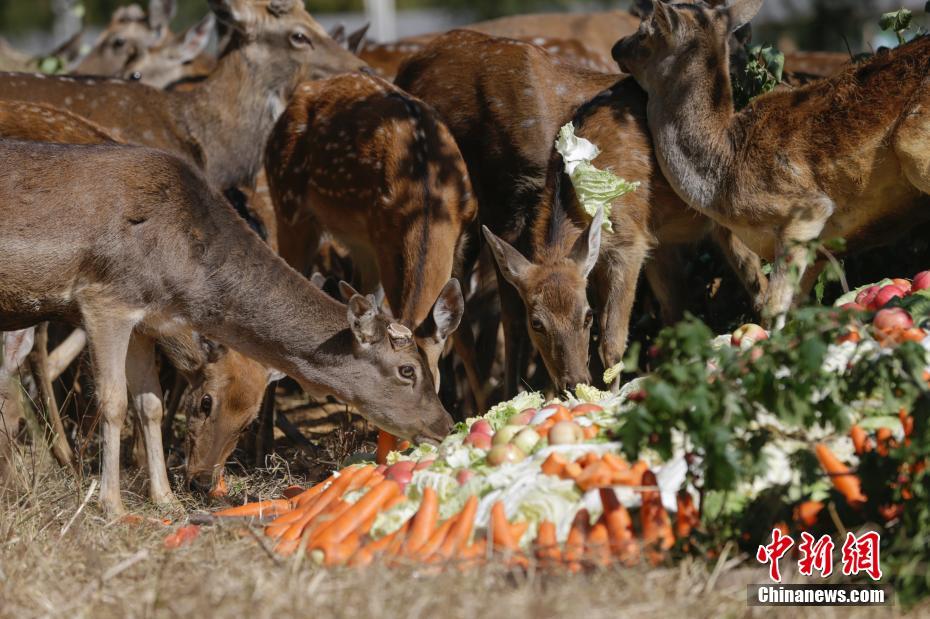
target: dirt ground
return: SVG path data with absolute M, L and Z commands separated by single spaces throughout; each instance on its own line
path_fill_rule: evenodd
M 374 567 L 364 570 L 320 568 L 308 560 L 276 558 L 263 546 L 256 532 L 237 524 L 204 527 L 193 543 L 171 551 L 165 548 L 164 539 L 193 512 L 210 507 L 190 494 L 179 492 L 180 508 L 161 512 L 145 501 L 143 477 L 124 470 L 124 498 L 131 513 L 143 518 L 134 524 L 106 519 L 97 508 L 90 493 L 95 478 L 84 479 L 80 484 L 59 468 L 27 457 L 17 471 L 26 489 L 0 497 L 0 618 L 54 617 L 235 617 L 276 618 L 295 616 L 332 617 L 491 617 L 567 617 L 588 619 L 626 617 L 864 617 L 899 616 L 901 610 L 824 608 L 786 609 L 782 612 L 746 606 L 746 583 L 764 582 L 765 573 L 738 557 L 712 563 L 688 561 L 670 569 L 612 569 L 574 576 L 512 571 L 498 567 L 486 567 L 464 574 L 453 568 L 437 574 L 406 567 Z M 307 481 L 290 476 L 284 462 L 276 467 L 230 478 L 231 489 L 253 496 L 272 497 L 289 484 Z M 917 616 L 930 614 L 930 605 L 908 613 Z

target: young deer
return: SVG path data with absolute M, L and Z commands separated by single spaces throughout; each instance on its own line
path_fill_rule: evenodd
M 451 279 L 463 234 L 478 211 L 466 169 L 454 140 L 432 109 L 381 78 L 356 73 L 300 85 L 270 136 L 266 151 L 266 172 L 279 226 L 279 254 L 298 271 L 307 272 L 316 254 L 322 232 L 327 230 L 350 249 L 354 265 L 360 270 L 362 293 L 372 293 L 382 286 L 393 315 L 408 327 L 429 326 L 428 331 L 414 333 L 438 386 L 438 361 L 448 338 L 457 329 L 464 307 L 458 281 Z M 481 389 L 473 375 L 472 389 Z
M 101 33 L 91 49 L 72 69 L 72 73 L 89 75 L 108 76 L 118 75 L 134 58 L 144 54 L 150 49 L 167 41 L 171 36 L 170 23 L 176 11 L 175 0 L 149 0 L 148 14 L 135 4 L 117 8 L 114 12 L 108 25 Z
M 739 114 L 733 112 L 728 63 L 728 34 L 755 16 L 763 0 L 738 0 L 730 6 L 716 9 L 656 2 L 637 33 L 618 42 L 613 53 L 622 68 L 631 72 L 648 93 L 648 120 L 660 166 L 676 192 L 692 207 L 730 229 L 758 254 L 775 262 L 766 301 L 766 317 L 779 327 L 792 303 L 794 285 L 792 271 L 796 268 L 803 285 L 812 281 L 817 269 L 808 269 L 810 241 L 844 237 L 850 249 L 876 239 L 889 225 L 905 227 L 927 210 L 930 190 L 929 111 L 930 37 L 924 37 L 845 70 L 842 74 L 795 90 L 761 95 Z
M 103 422 L 104 454 L 100 497 L 110 513 L 123 511 L 119 488 L 119 436 L 127 405 L 127 382 L 139 396 L 136 408 L 142 418 L 151 479 L 169 497 L 161 440 L 161 407 L 145 405 L 160 397 L 152 337 L 190 328 L 296 378 L 310 394 L 334 394 L 384 430 L 405 438 L 440 440 L 451 427 L 451 418 L 437 399 L 431 376 L 409 330 L 380 314 L 372 299 L 355 294 L 345 306 L 324 294 L 272 252 L 195 169 L 165 152 L 118 145 L 83 146 L 0 141 L 0 157 L 6 164 L 0 172 L 0 242 L 5 258 L 0 265 L 0 330 L 20 329 L 46 319 L 80 321 L 88 334 Z
M 122 142 L 161 148 L 203 168 L 210 183 L 217 188 L 252 187 L 261 164 L 263 143 L 294 88 L 302 81 L 360 69 L 364 63 L 330 39 L 297 0 L 211 0 L 211 6 L 218 19 L 235 29 L 234 38 L 212 75 L 186 92 L 163 91 L 134 82 L 10 73 L 0 75 L 0 99 L 44 102 L 77 114 L 99 125 Z

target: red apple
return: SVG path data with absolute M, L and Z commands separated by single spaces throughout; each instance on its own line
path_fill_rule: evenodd
M 926 289 L 930 289 L 930 271 L 922 271 L 914 276 L 910 291 L 913 292 Z
M 495 445 L 489 452 L 487 458 L 488 463 L 493 466 L 498 466 L 505 463 L 514 463 L 522 461 L 526 456 L 516 445 L 508 444 Z
M 457 472 L 456 477 L 456 481 L 461 485 L 465 484 L 477 474 L 469 469 L 462 469 Z
M 866 307 L 858 303 L 854 302 L 849 302 L 851 303 L 846 303 L 840 306 L 840 309 L 851 311 L 859 311 L 857 312 L 867 311 Z
M 491 448 L 492 442 L 491 436 L 481 433 L 470 433 L 463 443 L 477 448 L 487 450 Z
M 874 285 L 866 288 L 859 292 L 855 298 L 855 302 L 867 308 L 871 309 L 874 300 L 880 289 L 879 286 Z
M 550 445 L 569 444 L 581 443 L 584 439 L 583 430 L 578 424 L 572 421 L 562 421 L 553 425 L 548 434 L 548 441 Z
M 411 481 L 417 463 L 413 461 L 400 461 L 388 467 L 385 472 L 385 478 L 393 480 L 402 486 L 404 486 Z
M 877 308 L 883 307 L 894 298 L 901 298 L 906 295 L 906 291 L 894 284 L 890 284 L 882 287 L 875 296 L 873 302 L 873 306 Z
M 430 467 L 434 463 L 436 459 L 435 457 L 428 457 L 422 459 L 416 463 L 416 465 L 414 468 L 415 471 L 426 469 Z
M 577 405 L 570 410 L 573 417 L 584 416 L 594 413 L 601 412 L 603 411 L 603 407 L 592 403 L 583 403 Z
M 472 424 L 469 431 L 470 434 L 483 434 L 489 437 L 494 434 L 493 430 L 490 424 L 487 420 L 481 419 Z
M 892 284 L 897 286 L 903 290 L 907 293 L 909 293 L 912 285 L 910 281 L 906 279 L 902 278 L 892 278 Z
M 881 330 L 902 329 L 906 329 L 913 326 L 913 320 L 905 309 L 898 307 L 894 307 L 880 310 L 873 319 L 873 326 L 877 329 Z
M 741 346 L 745 340 L 750 344 L 760 341 L 768 339 L 768 333 L 758 324 L 748 323 L 741 326 L 734 331 L 731 337 L 731 344 L 734 346 Z
M 529 424 L 535 415 L 537 410 L 530 408 L 528 408 L 512 416 L 508 421 L 508 425 L 524 426 Z

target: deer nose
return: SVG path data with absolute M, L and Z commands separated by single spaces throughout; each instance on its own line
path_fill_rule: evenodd
M 424 428 L 416 438 L 417 442 L 441 442 L 450 432 L 454 424 L 451 415 L 444 411 L 440 418 Z
M 581 383 L 586 384 L 590 384 L 591 380 L 590 372 L 586 368 L 582 371 L 578 371 L 566 374 L 557 382 L 561 383 L 557 385 L 558 391 L 563 391 L 567 389 L 573 389 L 576 385 Z
M 191 477 L 188 482 L 189 488 L 193 491 L 206 494 L 211 490 L 213 481 L 212 476 L 209 472 L 204 472 L 202 473 L 196 474 Z

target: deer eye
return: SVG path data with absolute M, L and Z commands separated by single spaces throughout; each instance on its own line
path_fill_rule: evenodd
M 401 377 L 407 379 L 414 379 L 416 374 L 415 369 L 413 365 L 403 365 L 398 368 L 398 372 Z
M 115 49 L 119 49 L 121 48 L 125 45 L 126 41 L 123 37 L 115 37 L 112 42 L 112 47 Z
M 584 327 L 588 327 L 592 324 L 594 315 L 592 310 L 590 308 L 586 311 L 584 319 Z
M 209 416 L 212 412 L 213 404 L 213 400 L 212 395 L 206 394 L 201 398 L 200 405 L 200 410 L 205 416 Z
M 295 31 L 290 34 L 289 39 L 292 44 L 296 47 L 307 47 L 313 48 L 313 44 L 304 32 L 300 31 Z
M 543 323 L 539 319 L 533 318 L 530 322 L 531 327 L 533 330 L 541 333 L 545 330 Z

